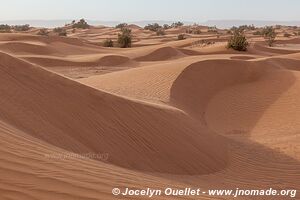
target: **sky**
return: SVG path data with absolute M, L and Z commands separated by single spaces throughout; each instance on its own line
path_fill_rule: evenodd
M 285 21 L 300 20 L 300 0 L 210 0 L 6 0 L 1 2 L 0 21 L 9 20 L 47 20 L 70 19 L 76 19 L 83 18 L 91 20 L 112 21 L 120 21 L 124 22 L 148 20 L 186 21 L 201 22 L 208 20 L 268 20 Z

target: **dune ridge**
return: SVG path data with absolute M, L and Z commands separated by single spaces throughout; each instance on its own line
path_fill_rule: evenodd
M 11 100 L 1 102 L 1 108 L 2 118 L 7 120 L 38 138 L 46 141 L 53 145 L 75 152 L 106 152 L 111 154 L 109 162 L 125 167 L 148 171 L 153 171 L 170 173 L 189 174 L 208 173 L 212 170 L 220 170 L 226 163 L 226 157 L 223 152 L 216 150 L 222 146 L 222 140 L 211 134 L 205 128 L 199 126 L 182 113 L 158 107 L 154 107 L 144 104 L 139 104 L 98 91 L 48 72 L 33 66 L 26 62 L 1 53 L 2 66 L 1 91 Z M 212 146 L 215 140 L 215 150 L 205 152 L 201 151 Z M 204 158 L 194 162 L 188 162 L 191 158 L 200 156 Z M 183 150 L 176 148 L 179 143 L 187 146 Z M 31 101 L 33 97 L 41 104 L 37 104 Z M 140 113 L 145 114 L 147 118 L 141 118 Z M 187 162 L 182 162 L 185 158 Z

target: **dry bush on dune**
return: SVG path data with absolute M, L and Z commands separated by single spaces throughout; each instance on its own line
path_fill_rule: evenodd
M 262 32 L 258 30 L 254 32 L 253 31 L 253 35 L 261 36 L 262 34 Z
M 121 23 L 115 26 L 117 27 L 114 28 L 118 28 L 122 29 L 128 26 L 128 24 L 126 23 Z
M 271 47 L 275 41 L 276 35 L 277 35 L 274 28 L 271 26 L 266 26 L 263 30 L 262 32 L 265 39 L 269 46 Z
M 103 42 L 103 46 L 106 47 L 113 47 L 114 45 L 113 46 L 113 41 L 111 39 L 107 39 Z
M 46 28 L 42 28 L 44 29 L 40 29 L 37 34 L 38 35 L 44 36 L 48 36 L 49 32 Z
M 166 24 L 164 24 L 163 27 L 165 29 L 170 29 L 172 27 L 170 25 Z
M 184 25 L 184 23 L 179 21 L 177 22 L 172 23 L 171 27 L 172 27 L 176 28 Z
M 229 48 L 231 48 L 238 51 L 246 51 L 249 44 L 245 36 L 242 31 L 238 30 L 237 29 L 234 33 L 234 34 L 229 40 L 227 46 Z
M 54 28 L 53 31 L 54 32 L 58 34 L 60 36 L 67 36 L 67 33 L 65 29 L 60 27 L 56 27 L 58 28 Z
M 121 48 L 126 48 L 131 47 L 132 40 L 131 29 L 125 28 L 124 27 L 121 31 L 123 32 L 121 33 L 119 33 L 118 36 L 118 43 Z
M 24 24 L 26 25 L 16 25 L 12 27 L 15 31 L 26 31 L 30 30 L 30 25 L 28 24 Z
M 86 19 L 81 19 L 77 22 L 76 23 L 73 19 L 72 26 L 72 28 L 75 28 L 86 29 L 90 28 L 90 25 L 84 20 Z
M 186 39 L 185 35 L 183 34 L 179 34 L 177 37 L 178 40 L 182 40 Z
M 166 34 L 165 33 L 164 29 L 160 29 L 156 31 L 156 33 L 158 36 L 162 36 Z
M 208 31 L 206 32 L 214 33 L 218 33 L 218 31 L 216 27 L 216 26 L 212 27 L 208 27 Z
M 152 23 L 154 24 L 149 24 L 144 27 L 145 30 L 148 30 L 156 32 L 161 29 L 162 29 L 162 25 L 161 27 L 158 23 Z

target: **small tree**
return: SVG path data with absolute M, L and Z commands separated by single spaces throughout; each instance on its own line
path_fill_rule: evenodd
M 227 46 L 229 48 L 231 48 L 238 51 L 246 51 L 249 44 L 247 41 L 247 40 L 244 34 L 242 34 L 244 33 L 238 30 L 235 30 L 233 35 L 229 40 Z
M 111 39 L 107 39 L 103 42 L 103 46 L 106 47 L 113 47 L 114 45 L 113 46 L 113 41 Z
M 271 47 L 275 41 L 276 35 L 275 29 L 271 26 L 266 26 L 263 30 L 262 32 L 265 39 L 269 46 Z
M 118 43 L 121 48 L 126 48 L 131 47 L 132 40 L 131 29 L 125 28 L 124 28 L 121 30 L 122 32 L 118 34 Z

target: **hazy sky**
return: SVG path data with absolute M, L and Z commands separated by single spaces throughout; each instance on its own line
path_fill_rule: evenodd
M 300 0 L 210 0 L 6 0 L 1 2 L 0 20 L 45 19 L 73 19 L 84 18 L 92 20 L 127 21 L 154 20 L 177 20 L 199 22 L 205 21 L 211 19 L 239 19 L 243 20 L 247 19 L 254 20 L 300 20 Z

